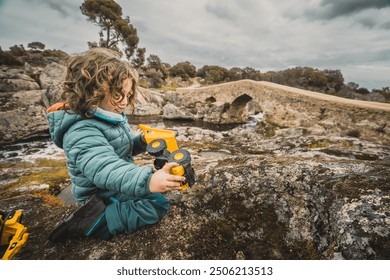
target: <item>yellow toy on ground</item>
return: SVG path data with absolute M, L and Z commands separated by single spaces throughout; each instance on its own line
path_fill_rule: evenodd
M 171 169 L 171 173 L 177 175 L 183 176 L 187 179 L 182 183 L 182 192 L 194 184 L 196 180 L 194 171 L 191 165 L 191 158 L 190 154 L 187 150 L 183 149 L 179 149 L 178 145 L 176 141 L 175 135 L 174 131 L 154 128 L 140 123 L 139 128 L 143 131 L 145 140 L 147 144 L 147 152 L 151 155 L 156 157 L 154 161 L 154 165 L 156 169 L 160 169 L 168 162 L 175 162 L 180 165 Z
M 15 254 L 19 252 L 26 244 L 29 235 L 27 232 L 27 227 L 26 227 L 20 223 L 22 216 L 22 211 L 18 210 L 14 210 L 6 214 L 0 210 L 0 247 L 7 247 L 1 259 L 2 260 L 9 260 L 13 258 Z

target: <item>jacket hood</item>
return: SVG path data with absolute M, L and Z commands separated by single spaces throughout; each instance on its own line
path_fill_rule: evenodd
M 56 111 L 48 113 L 48 119 L 49 131 L 54 144 L 60 148 L 63 148 L 63 137 L 64 135 L 72 125 L 79 121 L 83 119 L 80 115 L 76 114 L 70 114 L 63 110 L 58 110 L 60 111 Z
M 63 110 L 64 106 L 64 103 L 59 102 L 48 108 L 48 117 L 49 130 L 51 137 L 56 146 L 63 148 L 63 137 L 70 127 L 77 122 L 84 119 L 78 114 L 73 113 Z M 127 120 L 125 113 L 119 114 L 114 113 L 98 108 L 95 110 L 90 110 L 90 112 L 94 117 L 113 124 L 126 123 Z

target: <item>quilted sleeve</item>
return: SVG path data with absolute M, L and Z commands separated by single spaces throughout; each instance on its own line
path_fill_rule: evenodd
M 115 153 L 113 148 L 109 143 L 100 130 L 92 126 L 81 126 L 71 130 L 64 139 L 64 147 L 66 147 L 68 157 L 74 164 L 80 173 L 98 187 L 105 190 L 109 190 L 134 196 L 142 196 L 150 193 L 149 188 L 149 184 L 150 178 L 153 172 L 150 167 L 142 167 L 122 159 Z

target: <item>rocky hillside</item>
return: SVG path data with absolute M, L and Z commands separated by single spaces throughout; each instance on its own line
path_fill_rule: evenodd
M 199 88 L 190 88 L 178 89 L 176 93 L 171 93 L 170 98 L 171 103 L 168 108 L 164 108 L 164 117 L 169 118 L 180 118 L 184 117 L 192 119 L 200 118 L 209 122 L 218 123 L 246 123 L 251 115 L 262 113 L 267 121 L 279 127 L 315 127 L 325 135 L 328 130 L 337 132 L 343 135 L 349 135 L 353 134 L 372 139 L 384 143 L 390 143 L 390 127 L 388 126 L 390 118 L 390 105 L 386 103 L 369 102 L 347 99 L 315 92 L 303 90 L 266 82 L 257 82 L 248 80 L 241 81 Z
M 53 104 L 62 100 L 62 82 L 64 81 L 66 73 L 66 67 L 62 61 L 47 62 L 46 67 L 36 66 L 32 66 L 27 63 L 22 67 L 15 68 L 4 66 L 0 66 L 0 117 L 2 121 L 0 123 L 0 145 L 10 143 L 26 140 L 41 135 L 47 134 L 48 128 L 46 117 L 46 109 Z M 163 104 L 163 99 L 160 93 L 153 91 L 140 88 L 140 92 L 136 110 L 132 113 L 138 116 L 155 115 L 159 115 Z
M 69 196 L 69 182 L 62 152 L 51 149 L 46 157 L 39 152 L 48 145 L 45 141 L 11 145 L 10 142 L 23 139 L 46 129 L 44 119 L 46 106 L 56 99 L 55 84 L 40 83 L 38 88 L 1 93 L 2 141 L 0 172 L 0 210 L 23 209 L 24 223 L 29 227 L 30 237 L 26 247 L 15 257 L 19 259 L 390 259 L 390 144 L 389 137 L 390 105 L 367 102 L 354 102 L 267 83 L 241 81 L 211 87 L 180 89 L 175 92 L 144 92 L 137 114 L 142 117 L 149 109 L 167 119 L 201 120 L 218 125 L 236 123 L 236 128 L 219 131 L 190 126 L 173 126 L 180 147 L 190 150 L 198 182 L 186 192 L 173 192 L 166 195 L 171 200 L 171 209 L 160 223 L 140 230 L 130 235 L 120 235 L 107 242 L 92 239 L 67 241 L 63 244 L 52 244 L 46 238 L 57 222 L 67 216 L 76 206 Z M 145 154 L 137 157 L 137 163 L 151 165 L 153 159 Z M 12 122 L 14 114 L 19 114 L 24 121 Z M 34 114 L 30 112 L 33 103 L 36 108 Z M 52 76 L 62 77 L 60 71 Z

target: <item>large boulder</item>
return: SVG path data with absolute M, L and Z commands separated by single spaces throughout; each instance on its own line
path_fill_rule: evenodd
M 0 111 L 1 121 L 0 126 L 1 130 L 0 135 L 0 144 L 16 142 L 30 138 L 42 134 L 47 134 L 48 127 L 46 117 L 46 110 L 52 103 L 56 99 L 57 93 L 55 89 L 57 84 L 61 82 L 61 78 L 57 78 L 51 69 L 55 68 L 57 69 L 62 67 L 52 67 L 58 63 L 49 64 L 48 69 L 43 69 L 39 67 L 33 67 L 26 62 L 22 68 L 2 68 L 0 75 Z M 42 90 L 39 83 L 44 85 Z M 45 74 L 41 74 L 42 70 Z M 40 75 L 42 79 L 38 79 Z M 51 97 L 48 100 L 47 96 Z
M 15 142 L 48 132 L 48 127 L 46 116 L 46 108 L 48 105 L 48 101 L 44 93 L 44 90 L 34 90 L 30 91 L 8 92 L 0 92 L 0 144 Z
M 0 92 L 13 92 L 29 90 L 36 90 L 41 89 L 39 85 L 35 80 L 25 73 L 23 68 L 18 69 L 12 68 L 8 68 L 0 71 Z
M 46 117 L 46 108 L 58 99 L 59 94 L 57 89 L 64 76 L 60 74 L 64 67 L 56 63 L 50 64 L 47 68 L 43 69 L 40 67 L 33 67 L 27 62 L 23 67 L 17 68 L 13 68 L 3 67 L 0 72 L 0 114 L 1 118 L 0 129 L 0 144 L 16 142 L 40 135 L 47 134 L 48 128 Z
M 177 119 L 182 119 L 186 120 L 187 119 L 192 119 L 194 118 L 192 114 L 188 111 L 188 109 L 182 106 L 175 106 L 175 105 L 168 103 L 170 104 L 165 105 L 162 110 L 163 110 L 163 118 L 168 119 L 174 119 L 179 120 Z
M 44 89 L 50 105 L 62 100 L 62 95 L 63 83 L 65 79 L 66 75 L 67 67 L 56 62 L 52 62 L 44 68 L 42 72 L 39 77 L 42 89 Z
M 164 103 L 164 99 L 161 93 L 153 90 L 144 88 L 138 87 L 138 94 L 134 110 L 135 111 L 131 112 L 129 106 L 126 110 L 125 113 L 129 115 L 132 114 L 136 116 L 145 116 L 160 115 Z

